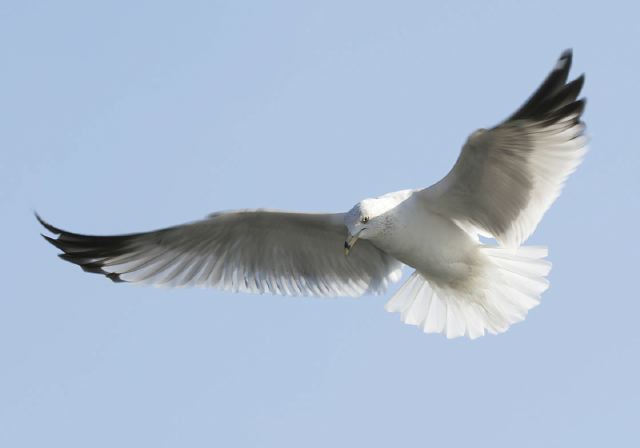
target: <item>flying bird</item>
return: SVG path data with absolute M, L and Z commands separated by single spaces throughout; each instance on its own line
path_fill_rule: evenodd
M 389 285 L 400 280 L 403 264 L 416 269 L 385 306 L 388 311 L 400 313 L 402 322 L 420 327 L 426 333 L 442 333 L 448 338 L 466 336 L 473 339 L 488 333 L 499 334 L 526 317 L 528 310 L 536 306 L 548 285 L 546 278 L 550 270 L 546 247 L 520 245 L 531 235 L 549 207 L 559 195 L 567 177 L 578 167 L 586 151 L 585 125 L 581 120 L 586 101 L 579 98 L 585 75 L 567 83 L 572 57 L 572 50 L 566 50 L 542 84 L 518 110 L 496 127 L 474 131 L 468 138 L 453 168 L 443 179 L 428 188 L 404 190 L 362 200 L 346 213 L 318 214 L 257 209 L 214 213 L 203 220 L 149 232 L 112 236 L 91 236 L 64 231 L 36 216 L 42 225 L 57 238 L 42 235 L 62 252 L 59 256 L 89 272 L 102 274 L 114 281 L 173 286 L 194 285 L 238 292 L 300 296 L 356 296 L 384 293 Z M 494 238 L 496 244 L 484 244 L 479 236 Z

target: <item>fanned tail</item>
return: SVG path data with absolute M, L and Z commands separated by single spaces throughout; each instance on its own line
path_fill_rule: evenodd
M 430 283 L 416 270 L 385 306 L 386 311 L 401 313 L 401 318 L 404 323 L 417 326 L 427 333 L 440 333 L 449 338 L 464 336 L 474 339 L 484 335 L 485 331 L 494 334 L 506 331 L 512 324 L 524 320 L 529 310 L 539 304 L 540 296 L 548 287 L 547 276 L 551 268 L 551 263 L 544 259 L 547 255 L 547 247 L 533 246 L 522 246 L 515 251 L 495 246 L 482 246 L 480 250 L 482 255 L 486 256 L 486 265 L 481 276 L 470 282 L 472 286 L 464 290 L 445 288 Z

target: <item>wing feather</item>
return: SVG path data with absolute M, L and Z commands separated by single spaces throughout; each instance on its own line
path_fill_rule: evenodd
M 204 220 L 150 232 L 115 236 L 92 236 L 73 233 L 57 228 L 37 217 L 45 228 L 58 237 L 43 236 L 63 253 L 59 256 L 89 272 L 102 274 L 113 280 L 156 285 L 179 286 L 193 285 L 219 288 L 224 290 L 297 296 L 359 296 L 366 293 L 380 293 L 386 290 L 388 283 L 399 280 L 401 263 L 366 241 L 361 241 L 349 257 L 345 257 L 342 250 L 346 233 L 342 214 L 311 214 L 256 210 L 215 213 Z
M 566 51 L 561 56 L 555 68 L 523 106 L 504 122 L 489 130 L 482 129 L 471 134 L 451 172 L 438 183 L 420 192 L 431 207 L 459 222 L 464 227 L 495 238 L 504 246 L 517 247 L 530 236 L 545 213 L 559 195 L 567 178 L 579 165 L 586 151 L 585 125 L 581 120 L 586 101 L 578 98 L 584 83 L 584 74 L 567 84 L 572 58 L 571 51 Z

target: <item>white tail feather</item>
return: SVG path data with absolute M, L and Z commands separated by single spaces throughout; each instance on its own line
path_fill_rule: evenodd
M 442 333 L 448 338 L 464 336 L 474 339 L 483 335 L 487 332 L 494 334 L 506 331 L 512 324 L 524 320 L 529 310 L 539 304 L 540 296 L 548 287 L 547 277 L 552 264 L 545 259 L 548 250 L 544 247 L 526 246 L 514 250 L 493 246 L 482 246 L 479 251 L 486 256 L 486 268 L 482 277 L 473 280 L 471 289 L 459 290 L 430 284 L 419 272 L 415 271 L 384 307 L 388 311 L 401 313 L 401 318 L 404 323 L 418 326 L 428 333 Z

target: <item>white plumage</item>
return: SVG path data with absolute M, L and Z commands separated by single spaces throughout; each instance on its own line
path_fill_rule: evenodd
M 239 292 L 326 296 L 356 296 L 381 293 L 401 277 L 402 263 L 416 270 L 388 302 L 385 309 L 400 313 L 402 321 L 428 332 L 442 333 L 450 338 L 465 335 L 472 339 L 488 333 L 502 333 L 514 323 L 523 320 L 548 286 L 546 278 L 550 268 L 545 247 L 521 247 L 560 193 L 565 180 L 578 167 L 587 148 L 581 118 L 585 102 L 578 99 L 585 77 L 566 83 L 572 56 L 567 50 L 542 85 L 516 113 L 496 127 L 472 132 L 451 172 L 435 185 L 425 189 L 405 190 L 361 201 L 345 214 L 313 214 L 255 210 L 216 213 L 201 221 L 151 232 L 114 236 L 90 236 L 66 232 L 40 220 L 57 238 L 44 237 L 64 252 L 60 256 L 90 272 L 101 273 L 115 281 L 174 286 L 195 285 Z M 498 245 L 482 245 L 477 235 L 494 237 Z
M 384 307 L 388 311 L 401 313 L 401 318 L 404 323 L 418 326 L 426 333 L 442 333 L 451 338 L 465 335 L 473 339 L 483 335 L 487 332 L 494 334 L 503 332 L 512 324 L 523 320 L 529 310 L 539 304 L 540 295 L 549 287 L 545 278 L 551 267 L 551 263 L 543 259 L 547 254 L 546 248 L 529 246 L 517 249 L 515 253 L 510 250 L 498 247 L 482 246 L 480 251 L 489 258 L 485 261 L 488 271 L 486 276 L 474 282 L 473 289 L 465 292 L 452 288 L 432 286 L 417 270 Z

